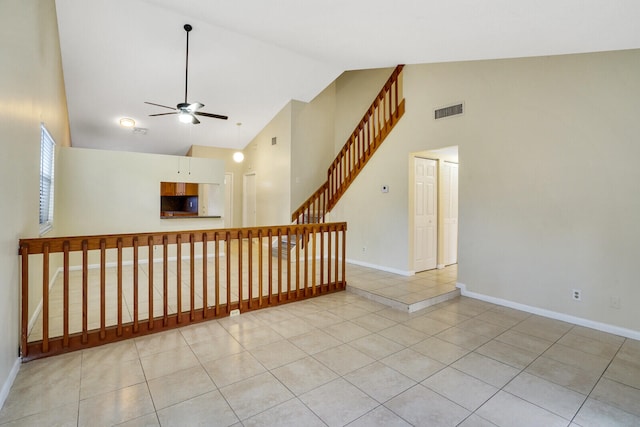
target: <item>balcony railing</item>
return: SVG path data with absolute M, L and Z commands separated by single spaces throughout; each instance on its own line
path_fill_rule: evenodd
M 104 344 L 242 312 L 273 306 L 345 289 L 346 223 L 324 223 L 255 228 L 226 229 L 31 239 L 20 239 L 22 270 L 22 317 L 21 350 L 23 361 Z M 41 304 L 30 310 L 29 297 L 41 292 Z M 296 239 L 309 243 L 296 246 L 288 253 L 281 248 Z M 281 250 L 271 251 L 271 245 L 274 240 Z

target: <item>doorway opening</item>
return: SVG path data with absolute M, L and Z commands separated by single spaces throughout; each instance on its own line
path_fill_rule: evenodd
M 411 154 L 410 159 L 410 210 L 410 264 L 414 273 L 436 269 L 440 269 L 457 264 L 458 256 L 458 146 L 440 148 Z

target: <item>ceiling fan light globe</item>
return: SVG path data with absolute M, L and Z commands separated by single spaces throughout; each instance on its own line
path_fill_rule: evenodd
M 185 113 L 183 112 L 178 115 L 179 120 L 181 123 L 185 123 L 188 124 L 193 122 L 193 118 L 190 113 Z

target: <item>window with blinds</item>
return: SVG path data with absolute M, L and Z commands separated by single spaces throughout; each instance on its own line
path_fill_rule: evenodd
M 55 142 L 43 124 L 41 126 L 41 147 L 40 170 L 40 188 L 39 211 L 39 217 L 40 235 L 42 235 L 52 228 L 53 224 L 54 200 L 54 164 Z

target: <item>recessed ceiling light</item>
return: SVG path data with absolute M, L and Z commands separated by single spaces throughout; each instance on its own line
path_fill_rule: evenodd
M 131 118 L 121 118 L 119 122 L 122 127 L 125 127 L 130 128 L 135 126 L 135 120 Z

